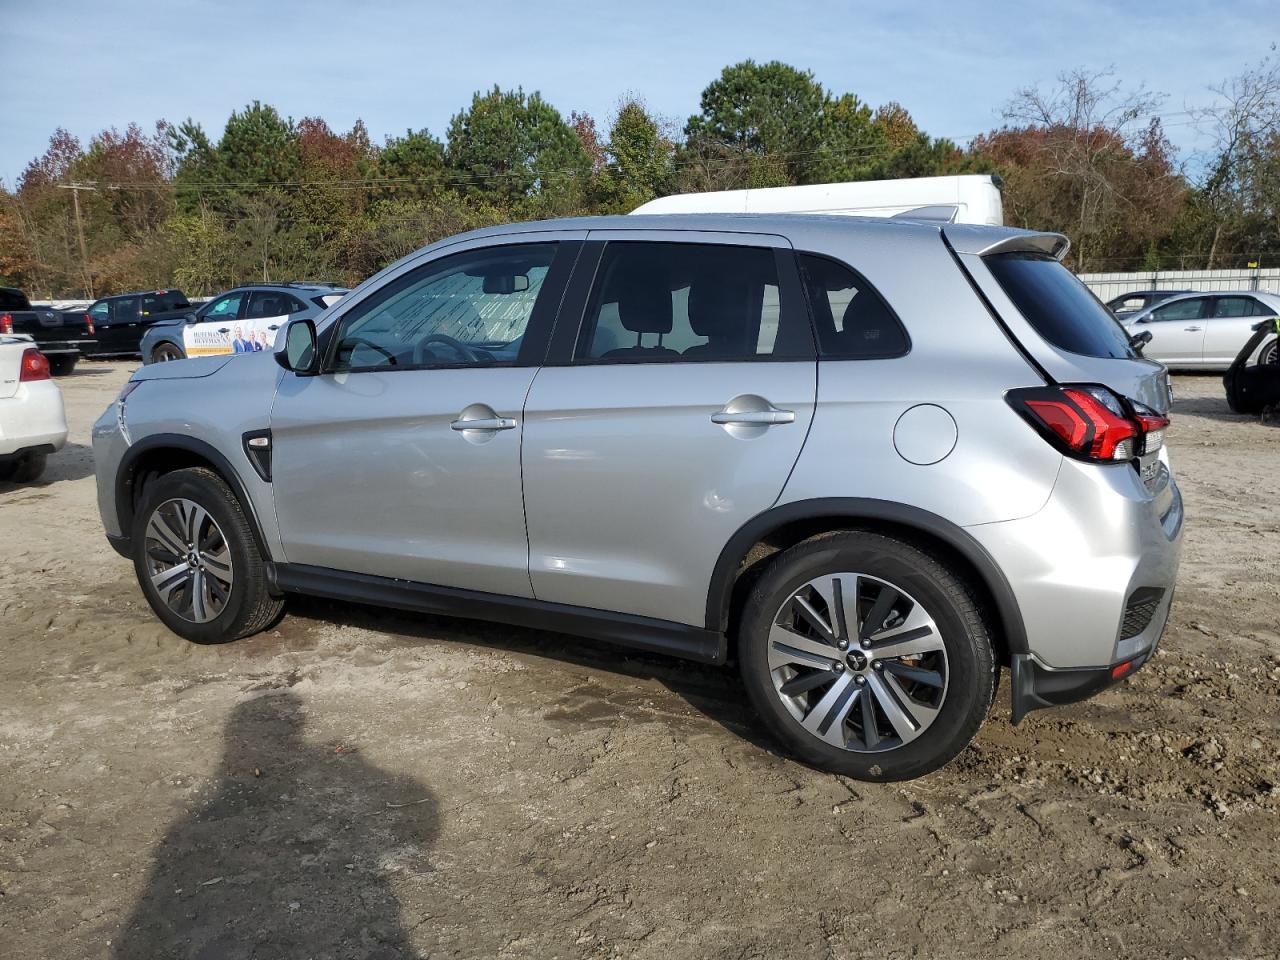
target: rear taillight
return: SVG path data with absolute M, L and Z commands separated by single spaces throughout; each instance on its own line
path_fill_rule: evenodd
M 47 358 L 37 348 L 28 348 L 23 352 L 20 363 L 19 382 L 28 382 L 46 380 L 50 380 L 50 366 Z
M 1105 387 L 1092 384 L 1012 390 L 1006 395 L 1010 404 L 1047 439 L 1068 456 L 1092 462 L 1112 463 L 1129 461 L 1140 455 L 1155 452 L 1163 445 L 1164 430 L 1168 425 L 1168 419 L 1143 406 L 1121 399 Z
M 13 319 L 11 314 L 6 313 L 4 314 L 0 314 L 0 334 L 12 334 L 13 330 Z
M 95 327 L 91 315 L 87 313 L 84 316 L 87 329 L 87 333 L 91 336 L 95 334 Z

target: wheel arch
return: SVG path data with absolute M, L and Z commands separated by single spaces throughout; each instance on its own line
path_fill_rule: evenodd
M 179 434 L 155 434 L 139 440 L 128 448 L 118 468 L 115 485 L 115 499 L 120 528 L 127 537 L 131 534 L 136 509 L 147 484 L 157 477 L 175 470 L 197 467 L 209 468 L 228 484 L 244 511 L 259 551 L 264 559 L 271 559 L 254 504 L 236 470 L 223 454 L 206 441 Z
M 1011 655 L 1027 653 L 1026 627 L 1009 581 L 985 548 L 961 527 L 923 509 L 892 502 L 865 498 L 819 498 L 775 506 L 748 521 L 725 544 L 715 566 L 707 594 L 706 629 L 728 632 L 748 586 L 764 559 L 773 553 L 818 535 L 847 530 L 867 530 L 896 536 L 929 548 L 963 568 L 962 572 L 983 592 L 996 620 L 998 655 L 1006 664 Z

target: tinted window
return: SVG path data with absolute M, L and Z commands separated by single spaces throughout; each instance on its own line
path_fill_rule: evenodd
M 905 330 L 880 296 L 867 282 L 846 265 L 830 259 L 810 254 L 800 254 L 801 271 L 814 320 L 820 356 L 830 359 L 870 359 L 902 356 L 909 351 L 909 341 Z
M 1265 315 L 1265 310 L 1259 302 L 1251 297 L 1221 297 L 1216 299 L 1213 317 L 1220 318 L 1259 316 Z
M 108 319 L 109 309 L 109 303 L 100 301 L 92 305 L 88 312 L 95 324 L 103 323 Z
M 1047 341 L 1064 350 L 1091 357 L 1136 358 L 1125 331 L 1112 314 L 1073 274 L 1051 257 L 1025 253 L 990 255 L 984 262 L 1006 294 L 1034 329 Z
M 271 291 L 256 291 L 251 294 L 245 314 L 245 319 L 258 318 L 281 317 L 293 312 L 293 304 L 297 302 L 289 295 L 281 292 Z
M 1152 298 L 1139 294 L 1132 294 L 1113 299 L 1106 304 L 1115 312 L 1134 312 L 1142 309 L 1150 303 Z
M 19 291 L 0 289 L 0 310 L 20 310 L 25 311 L 31 309 L 30 305 L 26 296 Z
M 140 319 L 140 301 L 138 297 L 128 297 L 117 300 L 110 301 L 112 322 L 117 324 L 136 322 Z
M 1183 300 L 1179 300 L 1153 310 L 1147 319 L 1154 322 L 1178 321 L 1182 320 L 1197 319 L 1203 317 L 1208 298 L 1190 298 Z
M 557 245 L 548 243 L 487 248 L 463 253 L 429 263 L 392 282 L 341 317 L 333 363 L 336 369 L 396 369 L 479 364 L 515 364 L 519 358 L 520 346 L 553 259 Z
M 812 340 L 803 314 L 795 303 L 783 308 L 774 251 L 766 248 L 698 244 L 615 241 L 605 246 L 575 355 L 580 359 L 607 362 L 727 361 L 758 357 L 787 358 L 812 356 Z

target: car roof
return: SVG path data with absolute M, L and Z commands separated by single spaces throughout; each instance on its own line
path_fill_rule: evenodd
M 287 283 L 255 283 L 238 285 L 223 292 L 246 291 L 296 292 L 329 294 L 343 294 L 349 292 L 349 288 L 327 284 Z

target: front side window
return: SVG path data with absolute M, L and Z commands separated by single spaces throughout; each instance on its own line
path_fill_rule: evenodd
M 238 292 L 227 295 L 212 302 L 203 314 L 202 319 L 208 321 L 227 320 L 236 318 L 239 312 L 240 304 L 245 294 Z
M 1204 298 L 1191 298 L 1184 300 L 1180 300 L 1155 309 L 1151 312 L 1149 319 L 1154 322 L 1182 321 L 1201 318 L 1204 314 L 1204 309 L 1208 300 Z
M 819 355 L 825 359 L 872 359 L 897 357 L 908 353 L 909 341 L 905 329 L 877 292 L 848 266 L 831 259 L 811 254 L 799 254 L 799 262 L 817 334 Z
M 479 249 L 435 260 L 391 282 L 343 315 L 339 323 L 331 367 L 338 370 L 414 369 L 444 366 L 515 365 L 519 359 L 521 345 L 558 246 L 550 242 Z
M 95 324 L 102 324 L 106 322 L 108 318 L 109 306 L 107 302 L 100 301 L 92 305 L 89 311 L 89 314 Z
M 734 361 L 757 358 L 788 359 L 812 357 L 812 339 L 802 312 L 789 303 L 784 310 L 773 249 L 725 245 L 612 240 L 602 254 L 575 356 L 580 361 L 613 363 Z

